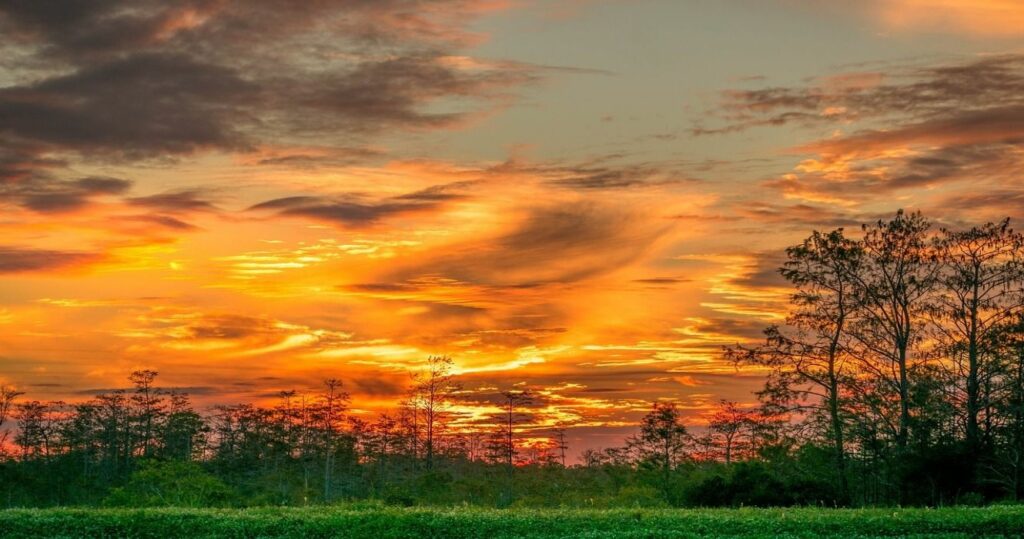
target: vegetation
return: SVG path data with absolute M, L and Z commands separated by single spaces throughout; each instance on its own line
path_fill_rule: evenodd
M 266 508 L 242 510 L 189 510 L 185 509 L 107 510 L 56 509 L 42 510 L 11 510 L 0 512 L 0 528 L 13 537 L 156 537 L 338 537 L 383 539 L 421 537 L 470 538 L 543 538 L 584 537 L 588 538 L 715 537 L 751 538 L 756 537 L 1001 537 L 1018 536 L 1024 527 L 1024 511 L 1018 508 L 876 509 L 845 510 L 805 508 L 797 509 L 689 510 L 544 510 L 501 511 L 465 508 L 451 509 L 401 509 L 362 505 L 336 508 L 300 509 Z
M 854 238 L 841 229 L 815 233 L 789 250 L 780 274 L 795 288 L 786 322 L 765 329 L 765 340 L 729 346 L 722 355 L 742 368 L 760 369 L 767 377 L 758 408 L 723 402 L 705 425 L 687 425 L 676 402 L 657 401 L 624 446 L 584 452 L 578 464 L 566 466 L 565 425 L 529 434 L 546 436 L 550 443 L 525 446 L 523 433 L 538 396 L 521 386 L 494 393 L 495 416 L 475 425 L 452 421 L 461 390 L 448 357 L 430 357 L 414 375 L 408 397 L 398 409 L 367 423 L 347 413 L 351 402 L 340 380 L 327 380 L 316 395 L 282 392 L 276 406 L 224 405 L 205 415 L 193 410 L 187 395 L 159 388 L 156 371 L 131 372 L 132 390 L 114 391 L 80 403 L 22 401 L 19 391 L 0 387 L 0 447 L 14 447 L 0 462 L 0 499 L 5 506 L 101 505 L 122 506 L 236 506 L 329 504 L 368 499 L 389 505 L 470 505 L 490 507 L 645 508 L 692 506 L 788 506 L 967 505 L 1018 499 L 1024 494 L 1024 238 L 1004 222 L 959 230 L 935 229 L 922 215 L 899 212 L 894 218 L 868 225 Z M 404 519 L 499 518 L 487 512 L 447 513 L 398 512 Z M 345 514 L 293 513 L 307 520 L 357 518 Z M 30 518 L 63 518 L 57 513 L 16 513 Z M 992 514 L 1017 518 L 1009 511 Z

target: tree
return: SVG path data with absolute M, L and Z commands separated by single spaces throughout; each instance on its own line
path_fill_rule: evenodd
M 93 401 L 89 410 L 94 414 L 95 427 L 99 438 L 97 443 L 101 455 L 100 464 L 104 475 L 110 482 L 125 478 L 130 471 L 131 461 L 133 457 L 131 439 L 131 420 L 128 400 L 123 390 L 113 392 L 99 395 Z
M 928 299 L 936 284 L 939 267 L 929 235 L 930 223 L 918 212 L 908 214 L 900 209 L 893 219 L 863 226 L 864 236 L 861 242 L 863 257 L 858 271 L 849 273 L 854 280 L 859 317 L 851 332 L 860 348 L 858 352 L 861 367 L 885 382 L 896 392 L 899 409 L 896 430 L 897 445 L 902 448 L 907 445 L 910 423 L 912 350 L 921 332 Z
M 180 460 L 191 460 L 204 442 L 209 428 L 204 420 L 190 405 L 188 395 L 178 392 L 170 392 L 170 405 L 166 419 L 162 425 L 162 433 L 160 437 L 160 455 L 165 458 Z
M 425 433 L 425 457 L 427 469 L 433 468 L 435 453 L 435 445 L 438 432 L 442 428 L 453 393 L 459 390 L 460 386 L 455 380 L 451 372 L 453 365 L 452 359 L 447 356 L 428 356 L 426 363 L 426 369 L 414 376 L 414 384 L 415 400 L 422 405 L 422 411 Z
M 334 467 L 337 448 L 336 442 L 343 431 L 344 413 L 347 409 L 350 398 L 348 394 L 341 390 L 343 384 L 340 380 L 332 378 L 324 381 L 325 390 L 321 396 L 321 402 L 319 410 L 321 429 L 323 440 L 323 494 L 325 502 L 329 502 L 331 498 L 332 474 Z
M 711 434 L 719 439 L 723 454 L 724 461 L 727 466 L 731 464 L 735 454 L 751 443 L 752 433 L 754 423 L 751 412 L 739 408 L 736 402 L 722 400 L 719 408 L 711 418 L 708 427 Z
M 22 459 L 44 459 L 55 454 L 57 447 L 57 433 L 56 424 L 58 419 L 57 410 L 63 406 L 63 402 L 50 402 L 30 401 L 17 405 L 16 417 L 20 426 L 14 442 L 22 448 Z
M 676 404 L 672 402 L 655 402 L 651 410 L 642 418 L 639 433 L 628 439 L 627 446 L 637 452 L 641 460 L 649 462 L 661 471 L 661 486 L 664 493 L 668 494 L 673 469 L 686 458 L 686 450 L 689 439 L 688 433 Z
M 836 478 L 841 497 L 845 498 L 848 488 L 846 471 L 845 426 L 842 397 L 849 378 L 849 326 L 857 312 L 855 289 L 864 256 L 863 249 L 856 241 L 846 238 L 841 228 L 828 233 L 815 232 L 800 244 L 786 249 L 787 259 L 780 269 L 781 275 L 797 288 L 791 296 L 792 310 L 783 327 L 774 326 L 767 329 L 765 345 L 750 348 L 737 345 L 726 350 L 726 357 L 735 363 L 759 365 L 771 369 L 767 386 L 762 395 L 771 405 L 790 411 L 797 409 L 827 416 L 828 433 L 834 453 Z
M 933 315 L 936 322 L 934 326 L 959 370 L 956 374 L 964 380 L 966 425 L 966 443 L 971 451 L 978 451 L 981 440 L 979 419 L 982 409 L 991 405 L 982 394 L 983 385 L 995 375 L 989 360 L 994 352 L 985 346 L 994 342 L 989 336 L 1007 321 L 1019 317 L 1024 309 L 1024 261 L 1021 257 L 1024 246 L 1024 236 L 1011 230 L 1008 219 L 997 224 L 991 223 L 961 231 L 942 230 L 937 249 L 940 268 L 939 279 L 941 285 L 935 293 Z
M 138 370 L 130 373 L 129 380 L 136 387 L 131 399 L 136 411 L 133 420 L 136 424 L 135 443 L 140 444 L 142 456 L 151 456 L 155 445 L 156 432 L 159 427 L 159 423 L 165 417 L 165 404 L 161 391 L 153 385 L 159 372 L 152 370 Z
M 14 387 L 6 385 L 0 385 L 0 458 L 6 453 L 6 443 L 9 433 L 3 428 L 11 414 L 15 401 L 23 392 L 17 391 Z
M 532 403 L 534 399 L 533 394 L 528 390 L 509 390 L 500 392 L 504 402 L 505 416 L 503 452 L 504 459 L 510 474 L 513 467 L 515 459 L 516 449 L 514 438 L 514 427 L 517 407 Z
M 1001 398 L 996 400 L 994 406 L 1003 419 L 997 430 L 1002 434 L 1003 442 L 1000 453 L 1001 469 L 996 471 L 1001 483 L 1005 485 L 1013 500 L 1024 498 L 1024 316 L 1019 315 L 1015 320 L 1008 321 L 1000 326 L 997 332 L 990 333 L 990 347 L 995 350 L 995 357 L 1002 375 L 1001 386 Z
M 567 442 L 566 435 L 567 429 L 565 424 L 559 423 L 553 430 L 553 448 L 557 453 L 558 460 L 562 467 L 566 467 L 566 453 L 569 447 Z

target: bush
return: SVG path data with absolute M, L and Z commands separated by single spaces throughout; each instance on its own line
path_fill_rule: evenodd
M 157 507 L 162 506 L 185 507 L 222 507 L 230 505 L 235 496 L 232 490 L 219 479 L 205 472 L 197 463 L 182 461 L 151 461 L 143 464 L 138 470 L 134 472 L 124 486 L 113 489 L 104 501 L 104 505 L 126 507 Z

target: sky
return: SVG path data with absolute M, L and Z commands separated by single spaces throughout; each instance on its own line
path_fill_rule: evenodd
M 616 445 L 656 398 L 676 400 L 691 424 L 700 425 L 721 398 L 753 405 L 762 373 L 723 362 L 721 346 L 756 340 L 765 326 L 784 320 L 789 289 L 776 272 L 785 248 L 816 230 L 846 227 L 892 215 L 897 208 L 920 209 L 940 226 L 960 226 L 1024 214 L 1024 3 L 1019 0 L 314 0 L 299 3 L 280 0 L 86 0 L 63 3 L 0 1 L 0 379 L 35 398 L 75 401 L 125 385 L 130 370 L 159 370 L 161 385 L 188 390 L 200 407 L 225 402 L 271 403 L 280 390 L 315 391 L 321 380 L 337 376 L 353 396 L 353 415 L 367 418 L 396 404 L 428 354 L 450 355 L 463 388 L 456 408 L 463 422 L 484 421 L 502 389 L 527 387 L 538 395 L 528 429 L 537 432 L 566 421 L 574 448 Z

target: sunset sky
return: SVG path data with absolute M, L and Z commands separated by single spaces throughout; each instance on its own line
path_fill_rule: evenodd
M 400 399 L 414 370 L 428 354 L 450 354 L 465 389 L 459 409 L 470 418 L 488 414 L 497 390 L 517 385 L 538 392 L 536 428 L 561 420 L 574 422 L 574 447 L 616 444 L 655 398 L 677 399 L 695 424 L 721 398 L 752 404 L 761 377 L 723 363 L 720 346 L 757 338 L 762 328 L 785 317 L 787 288 L 775 271 L 784 248 L 816 229 L 855 225 L 905 208 L 920 209 L 943 226 L 1024 215 L 1024 7 L 1020 0 L 338 0 L 44 1 L 0 1 L 0 383 L 13 383 L 31 398 L 77 400 L 124 384 L 131 369 L 156 368 L 163 385 L 187 388 L 201 407 L 218 402 L 269 401 L 281 389 L 313 390 L 324 377 L 342 378 L 358 413 L 368 417 Z

